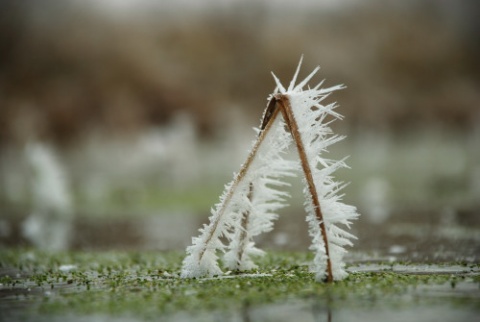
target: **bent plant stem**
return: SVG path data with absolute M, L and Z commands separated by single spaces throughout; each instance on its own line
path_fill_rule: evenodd
M 294 116 L 288 96 L 280 94 L 273 96 L 279 105 L 286 123 L 296 144 L 299 156 L 310 194 L 312 199 L 316 217 L 319 222 L 320 229 L 325 247 L 325 251 L 327 259 L 327 273 L 326 282 L 333 282 L 332 266 L 330 256 L 326 228 L 321 209 L 317 192 L 313 178 L 312 172 L 309 165 L 305 149 L 299 130 L 297 123 Z
M 247 211 L 242 214 L 241 223 L 241 230 L 239 238 L 239 246 L 237 254 L 237 258 L 236 261 L 239 269 L 240 269 L 240 265 L 245 251 L 245 249 L 248 243 L 248 233 L 247 235 L 248 227 L 249 223 L 250 211 Z M 253 185 L 252 181 L 249 185 L 249 192 L 247 196 L 247 197 L 251 203 L 253 196 Z
M 245 162 L 238 173 L 235 177 L 233 183 L 229 189 L 215 219 L 215 220 L 211 226 L 208 236 L 203 248 L 199 254 L 198 261 L 200 263 L 219 225 L 227 207 L 230 202 L 235 191 L 244 178 L 250 166 L 255 158 L 257 152 L 268 132 L 271 129 L 272 125 L 279 114 L 279 109 L 274 106 L 272 110 L 272 105 L 276 99 L 272 99 L 269 103 L 263 118 L 259 135 L 254 145 Z

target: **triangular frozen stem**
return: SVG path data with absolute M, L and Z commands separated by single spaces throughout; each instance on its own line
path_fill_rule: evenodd
M 316 280 L 330 282 L 344 278 L 347 274 L 344 268 L 343 255 L 347 252 L 343 247 L 352 245 L 351 240 L 354 236 L 337 225 L 349 227 L 351 220 L 358 218 L 357 208 L 340 203 L 341 197 L 337 193 L 346 185 L 334 181 L 331 175 L 339 168 L 346 167 L 344 160 L 334 161 L 323 158 L 322 155 L 329 146 L 343 139 L 343 136 L 333 135 L 329 125 L 332 121 L 325 122 L 327 118 L 342 119 L 341 115 L 334 111 L 336 104 L 322 105 L 321 103 L 331 92 L 344 88 L 340 85 L 321 89 L 322 82 L 312 89 L 303 89 L 319 69 L 318 67 L 299 84 L 295 85 L 301 65 L 301 61 L 287 90 L 274 74 L 276 88 L 264 112 L 257 139 L 239 173 L 234 176 L 233 182 L 227 185 L 220 202 L 212 212 L 209 222 L 200 231 L 200 236 L 192 239 L 193 243 L 187 250 L 187 256 L 183 263 L 181 277 L 197 277 L 219 275 L 222 271 L 218 265 L 217 250 L 224 251 L 224 264 L 230 270 L 248 270 L 256 267 L 252 260 L 252 256 L 261 255 L 262 251 L 255 247 L 253 237 L 261 233 L 271 230 L 278 210 L 286 205 L 285 200 L 288 194 L 277 189 L 285 185 L 285 177 L 292 176 L 300 167 L 303 171 L 305 187 L 304 191 L 309 233 L 312 238 L 311 249 L 316 253 L 312 268 L 316 275 Z M 299 162 L 287 161 L 283 155 L 292 143 L 296 146 Z

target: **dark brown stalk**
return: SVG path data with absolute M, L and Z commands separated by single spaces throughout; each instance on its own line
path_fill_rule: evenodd
M 288 96 L 280 94 L 278 94 L 274 97 L 279 105 L 286 123 L 296 144 L 302 167 L 307 183 L 314 207 L 315 212 L 320 228 L 325 248 L 327 259 L 327 275 L 326 282 L 332 282 L 333 280 L 332 267 L 330 257 L 328 243 L 328 239 L 325 224 L 322 213 L 317 192 L 313 178 L 312 172 L 309 165 L 305 149 L 299 130 L 297 123 L 294 116 Z
M 276 101 L 276 100 L 273 96 L 272 98 L 267 105 L 267 106 L 263 114 L 260 130 L 264 130 L 267 125 L 270 121 L 270 120 L 274 115 L 276 116 L 278 112 Z
M 237 254 L 237 264 L 240 266 L 246 246 L 247 246 L 247 239 L 248 235 L 247 235 L 250 213 L 250 211 L 246 211 L 246 212 L 242 214 L 241 223 L 241 229 L 239 241 L 239 248 Z M 253 194 L 253 185 L 252 181 L 249 185 L 249 192 L 247 196 L 247 197 L 251 203 L 252 200 Z
M 253 161 L 258 150 L 270 129 L 276 118 L 279 114 L 279 109 L 272 108 L 271 106 L 273 99 L 269 103 L 265 112 L 264 115 L 261 126 L 261 130 L 256 141 L 245 162 L 238 173 L 235 177 L 233 183 L 227 193 L 215 220 L 210 231 L 204 247 L 200 253 L 199 258 L 199 262 L 201 261 L 209 243 L 213 237 L 214 233 L 217 229 L 220 221 L 233 195 L 235 190 L 239 184 L 245 176 L 250 166 Z

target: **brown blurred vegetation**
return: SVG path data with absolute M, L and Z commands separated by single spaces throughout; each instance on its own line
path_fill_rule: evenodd
M 93 132 L 111 135 L 128 135 L 150 126 L 165 124 L 180 110 L 192 114 L 200 134 L 208 136 L 216 133 L 217 128 L 225 127 L 229 108 L 240 109 L 256 122 L 273 87 L 270 71 L 274 71 L 284 82 L 288 82 L 301 54 L 305 54 L 305 73 L 316 64 L 322 65 L 321 76 L 327 79 L 326 86 L 344 82 L 349 89 L 334 95 L 347 117 L 346 125 L 354 131 L 366 128 L 399 131 L 412 127 L 444 126 L 450 128 L 468 129 L 479 123 L 480 91 L 479 45 L 480 25 L 474 14 L 480 7 L 475 0 L 454 1 L 367 1 L 341 9 L 316 6 L 274 6 L 266 2 L 235 2 L 228 6 L 215 6 L 201 10 L 162 5 L 116 13 L 95 6 L 93 1 L 27 1 L 5 0 L 0 3 L 0 145 L 22 144 L 32 138 L 68 144 Z

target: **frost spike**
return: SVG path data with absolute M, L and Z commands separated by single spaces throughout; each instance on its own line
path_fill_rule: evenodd
M 298 75 L 303 61 L 303 54 L 301 57 L 298 65 L 294 75 L 289 85 L 288 90 L 288 91 L 292 91 L 294 89 L 296 80 L 297 80 Z
M 313 89 L 315 91 L 319 89 L 323 84 L 325 80 L 323 80 L 319 82 Z
M 311 79 L 318 71 L 320 68 L 318 65 L 303 81 L 294 88 L 294 91 L 298 91 L 302 90 L 302 89 Z M 279 82 L 280 83 L 279 81 L 277 84 L 277 86 Z
M 286 91 L 284 87 L 283 86 L 280 81 L 274 73 L 273 72 L 271 73 L 273 77 L 277 87 L 280 92 L 281 93 L 285 93 Z
M 342 84 L 338 85 L 336 85 L 328 88 L 320 89 L 319 91 L 319 95 L 322 95 L 326 93 L 330 93 L 334 91 L 341 90 L 347 88 Z M 321 86 L 322 85 L 324 81 L 323 80 L 313 89 L 316 90 L 317 90 L 319 86 Z

